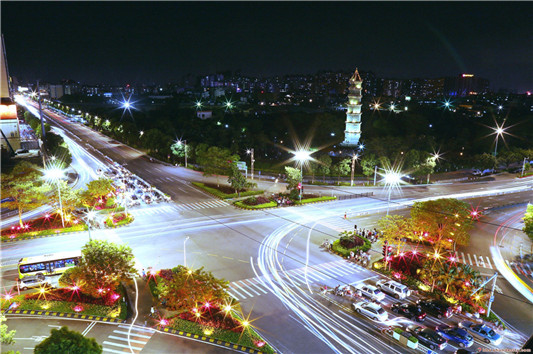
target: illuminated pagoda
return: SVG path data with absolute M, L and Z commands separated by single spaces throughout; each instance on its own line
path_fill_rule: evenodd
M 355 147 L 359 142 L 361 135 L 361 100 L 362 80 L 357 69 L 356 69 L 353 75 L 349 80 L 350 84 L 348 97 L 346 117 L 345 140 L 340 144 L 347 147 Z

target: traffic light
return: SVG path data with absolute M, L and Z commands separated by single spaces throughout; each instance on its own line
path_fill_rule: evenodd
M 392 246 L 388 246 L 387 249 L 387 256 L 391 256 L 393 252 L 393 248 Z
M 386 240 L 383 245 L 382 253 L 383 257 L 386 257 L 387 253 L 388 243 Z

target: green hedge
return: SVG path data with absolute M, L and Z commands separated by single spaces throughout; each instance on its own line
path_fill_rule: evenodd
M 196 182 L 192 182 L 192 184 L 199 188 L 200 188 L 209 193 L 213 195 L 222 199 L 226 199 L 235 198 L 239 197 L 237 193 L 228 194 L 224 193 L 217 189 L 206 186 L 204 183 Z M 240 197 L 244 197 L 262 194 L 265 192 L 262 190 L 258 190 L 256 191 L 250 191 L 240 192 Z
M 333 241 L 332 246 L 332 250 L 337 253 L 343 256 L 343 257 L 347 257 L 350 255 L 350 251 L 356 252 L 360 250 L 364 252 L 368 251 L 371 247 L 371 242 L 367 239 L 357 235 L 355 236 L 361 238 L 364 242 L 365 243 L 361 246 L 355 247 L 356 248 L 347 249 L 340 245 L 340 240 L 337 240 Z
M 235 207 L 236 206 L 245 209 L 250 209 L 252 210 L 270 208 L 277 207 L 277 203 L 273 201 L 267 203 L 255 205 L 248 205 L 246 204 L 242 201 L 238 201 L 234 202 Z
M 108 227 L 116 227 L 127 224 L 131 223 L 134 219 L 131 215 L 128 214 L 128 216 L 114 224 L 113 225 L 112 218 L 108 218 L 105 222 Z
M 127 315 L 126 306 L 125 302 L 120 301 L 116 306 L 109 306 L 75 302 L 59 301 L 48 301 L 43 299 L 39 300 L 28 300 L 24 299 L 16 302 L 20 303 L 16 310 L 23 310 L 46 311 L 51 312 L 74 313 L 85 315 L 90 315 L 104 317 L 110 317 L 122 319 L 125 319 Z M 79 304 L 83 307 L 83 311 L 78 312 L 74 311 L 74 307 Z
M 36 231 L 32 231 L 18 234 L 8 232 L 11 230 L 7 229 L 3 230 L 1 238 L 2 241 L 6 241 L 11 240 L 10 235 L 14 234 L 16 235 L 15 240 L 20 240 L 29 238 L 37 236 L 48 235 L 54 235 L 62 233 L 74 232 L 87 230 L 87 225 L 83 224 L 79 224 L 64 228 L 50 229 Z
M 293 203 L 299 205 L 302 204 L 311 203 L 325 201 L 336 200 L 337 197 L 333 196 L 333 197 L 328 196 L 324 196 L 322 197 L 314 198 L 304 199 L 300 202 L 301 201 L 296 201 Z

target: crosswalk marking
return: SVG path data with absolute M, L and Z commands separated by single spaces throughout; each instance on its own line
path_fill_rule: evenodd
M 489 257 L 485 257 L 487 258 L 488 265 L 492 270 L 492 267 Z
M 106 352 L 119 354 L 123 354 L 126 352 L 122 351 L 119 351 L 103 347 L 103 352 Z
M 169 205 L 165 205 L 160 207 L 133 209 L 132 212 L 139 215 L 152 214 L 159 214 L 163 213 L 180 211 L 191 210 L 196 210 L 210 208 L 226 207 L 230 204 L 228 202 L 220 200 L 213 200 L 211 201 L 201 202 L 182 204 Z
M 149 339 L 152 337 L 150 336 L 148 336 L 139 334 L 131 333 L 131 336 L 139 337 Z M 112 331 L 115 333 L 128 335 L 128 332 L 119 331 L 117 330 Z
M 111 335 L 107 338 L 128 342 L 128 338 L 120 337 Z M 131 339 L 129 339 L 129 342 L 138 344 L 142 344 L 144 345 L 148 342 L 146 341 L 142 341 Z
M 470 264 L 472 264 L 472 260 L 471 259 L 470 254 L 467 254 L 469 261 Z
M 132 330 L 135 331 L 140 332 L 144 332 L 152 334 L 155 333 L 155 330 L 150 328 L 143 328 L 133 327 Z M 131 326 L 125 325 L 119 325 L 118 327 L 121 328 L 130 330 Z
M 107 341 L 104 341 L 103 344 L 106 345 L 110 345 L 125 348 L 129 349 L 130 347 L 130 346 L 121 344 L 120 343 L 116 343 Z M 131 346 L 132 349 L 138 350 L 140 351 L 143 349 L 137 347 Z
M 240 283 L 248 289 L 257 295 L 260 295 L 260 293 L 256 291 L 251 287 L 248 285 L 243 281 L 239 281 L 239 283 Z
M 477 267 L 478 265 L 479 267 L 478 259 L 476 255 L 474 253 L 473 257 Z
M 463 263 L 467 264 L 466 263 L 465 256 L 463 252 L 461 252 L 462 258 L 463 259 Z

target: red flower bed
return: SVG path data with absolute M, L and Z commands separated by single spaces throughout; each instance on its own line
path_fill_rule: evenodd
M 113 306 L 120 297 L 113 296 L 117 293 L 108 291 L 102 298 L 95 298 L 89 295 L 83 294 L 79 290 L 75 291 L 68 288 L 62 288 L 58 289 L 54 289 L 50 290 L 46 293 L 46 300 L 51 301 L 61 301 L 74 302 L 87 303 L 99 305 Z M 37 293 L 35 294 L 26 294 L 24 299 L 33 300 L 37 300 L 44 297 L 41 294 Z
M 20 227 L 19 225 L 8 228 L 2 230 L 2 234 L 14 234 L 51 229 L 59 229 L 63 228 L 60 215 L 54 213 L 54 214 L 43 217 L 26 222 L 23 222 L 24 226 Z M 71 221 L 75 221 L 77 219 L 71 219 Z M 68 227 L 70 224 L 65 223 Z
M 219 308 L 215 306 L 211 306 L 209 309 L 202 313 L 202 317 L 196 317 L 195 313 L 191 312 L 185 312 L 180 314 L 179 318 L 189 321 L 198 323 L 202 325 L 217 328 L 228 330 L 238 333 L 242 332 L 243 328 L 238 321 L 231 317 L 227 315 Z

